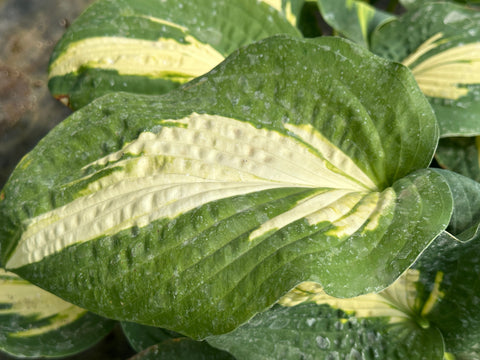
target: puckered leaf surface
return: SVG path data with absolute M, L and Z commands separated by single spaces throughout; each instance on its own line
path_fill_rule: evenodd
M 267 311 L 258 315 L 231 333 L 208 338 L 208 342 L 214 346 L 232 353 L 238 360 L 245 359 L 264 360 L 305 358 L 310 359 L 402 359 L 437 360 L 448 359 L 475 360 L 480 358 L 478 339 L 480 332 L 480 317 L 477 310 L 479 285 L 480 263 L 478 256 L 480 243 L 478 238 L 462 243 L 452 239 L 445 234 L 435 240 L 431 246 L 422 254 L 418 262 L 389 287 L 381 292 L 344 299 L 335 298 L 326 294 L 320 285 L 313 283 L 302 283 L 280 300 L 278 305 Z
M 57 127 L 22 160 L 1 194 L 0 211 L 1 262 L 9 269 L 78 305 L 112 318 L 163 327 L 197 338 L 229 331 L 272 304 L 301 281 L 318 281 L 330 295 L 346 297 L 383 289 L 408 268 L 431 241 L 449 224 L 452 202 L 449 188 L 442 176 L 427 169 L 439 137 L 434 114 L 407 68 L 376 56 L 344 39 L 299 40 L 280 35 L 240 49 L 209 73 L 164 96 L 144 96 L 118 93 L 106 96 L 79 110 Z
M 280 300 L 279 304 L 267 311 L 257 315 L 247 323 L 230 333 L 209 338 L 208 342 L 214 346 L 232 353 L 237 360 L 274 360 L 279 358 L 290 360 L 301 358 L 312 359 L 392 359 L 442 360 L 444 352 L 442 337 L 437 329 L 419 321 L 415 313 L 419 304 L 416 300 L 415 281 L 418 281 L 418 272 L 410 270 L 387 289 L 378 294 L 363 295 L 355 298 L 341 299 L 326 295 L 320 286 L 314 283 L 303 283 Z

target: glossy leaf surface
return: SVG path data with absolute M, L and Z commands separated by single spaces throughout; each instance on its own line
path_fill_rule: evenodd
M 197 338 L 229 331 L 268 307 L 298 283 L 309 280 L 321 283 L 328 293 L 338 296 L 352 296 L 382 289 L 404 272 L 425 248 L 449 223 L 452 201 L 449 189 L 442 176 L 424 168 L 430 163 L 438 138 L 438 128 L 429 104 L 422 95 L 408 69 L 375 56 L 360 47 L 339 38 L 300 40 L 279 36 L 240 49 L 211 72 L 162 97 L 116 94 L 99 99 L 64 121 L 22 160 L 1 194 L 0 211 L 1 261 L 9 268 L 74 303 L 111 318 L 159 326 Z
M 480 262 L 478 257 L 480 242 L 478 238 L 464 243 L 453 240 L 448 236 L 442 234 L 424 253 L 416 264 L 388 288 L 377 294 L 369 294 L 349 299 L 339 299 L 326 295 L 320 285 L 313 283 L 303 283 L 280 300 L 279 304 L 264 313 L 257 315 L 246 324 L 228 334 L 208 338 L 212 345 L 230 352 L 238 359 L 297 359 L 302 356 L 309 359 L 341 359 L 345 358 L 372 359 L 453 359 L 472 360 L 479 359 L 478 338 L 480 331 L 480 317 L 477 310 L 480 268 Z
M 418 272 L 410 270 L 387 289 L 378 294 L 370 294 L 348 299 L 338 299 L 327 295 L 317 283 L 303 283 L 279 301 L 279 305 L 264 313 L 259 314 L 247 323 L 231 333 L 207 339 L 213 346 L 229 351 L 239 360 L 246 359 L 268 360 L 305 358 L 310 359 L 398 359 L 443 360 L 443 339 L 438 329 L 431 327 L 420 317 L 421 303 L 416 298 L 417 294 L 415 284 L 419 277 Z

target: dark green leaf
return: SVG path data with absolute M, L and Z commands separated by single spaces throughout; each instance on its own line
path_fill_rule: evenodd
M 469 241 L 477 237 L 480 231 L 480 183 L 454 172 L 443 170 L 436 170 L 446 179 L 452 193 L 453 201 L 453 213 L 447 231 L 461 241 Z
M 442 176 L 425 168 L 430 162 L 438 140 L 438 128 L 432 110 L 407 68 L 378 57 L 339 37 L 305 41 L 279 35 L 238 50 L 213 71 L 163 96 L 145 96 L 117 93 L 98 99 L 60 124 L 19 164 L 2 193 L 0 204 L 1 261 L 10 269 L 78 305 L 111 318 L 167 328 L 195 338 L 231 331 L 256 313 L 267 308 L 298 283 L 309 280 L 322 283 L 326 291 L 335 296 L 352 296 L 385 288 L 406 270 L 426 247 L 449 224 L 452 202 L 449 188 Z
M 454 137 L 452 138 L 445 138 L 440 140 L 435 156 L 439 164 L 446 169 L 459 173 L 472 179 L 480 183 L 479 146 L 480 148 L 480 137 Z
M 164 341 L 160 344 L 154 345 L 130 359 L 131 360 L 157 360 L 161 359 L 182 360 L 235 360 L 235 358 L 227 352 L 211 347 L 208 343 L 197 341 L 183 337 Z
M 429 99 L 438 119 L 442 137 L 453 136 L 471 136 L 480 134 L 480 123 L 477 118 L 480 111 L 480 12 L 458 5 L 450 3 L 429 3 L 407 13 L 397 20 L 389 22 L 378 28 L 372 35 L 372 45 L 371 50 L 375 53 L 395 61 L 401 62 L 412 70 L 420 88 Z
M 142 351 L 152 346 L 160 343 L 166 340 L 183 337 L 183 335 L 164 329 L 156 327 L 144 325 L 139 324 L 131 322 L 122 322 L 121 324 L 125 335 L 133 349 L 138 352 Z
M 420 283 L 426 294 L 430 294 L 428 301 L 430 310 L 425 316 L 430 323 L 441 331 L 445 344 L 445 351 L 454 355 L 456 359 L 480 360 L 480 350 L 478 346 L 478 340 L 480 336 L 480 318 L 478 308 L 480 301 L 480 242 L 478 238 L 465 243 L 452 240 L 447 236 L 441 236 L 424 253 L 415 267 L 421 274 Z

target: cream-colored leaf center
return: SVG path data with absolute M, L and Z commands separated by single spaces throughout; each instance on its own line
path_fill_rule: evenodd
M 22 337 L 39 335 L 57 329 L 74 321 L 87 312 L 87 311 L 63 300 L 52 294 L 24 280 L 12 273 L 0 269 L 0 304 L 7 305 L 11 305 L 0 310 L 0 315 L 16 315 L 24 317 L 30 317 L 37 321 L 42 322 L 41 326 L 35 326 L 28 330 L 9 334 L 9 336 L 18 337 Z M 45 323 L 43 323 L 44 319 L 50 319 Z
M 156 41 L 119 37 L 92 37 L 72 43 L 50 66 L 49 78 L 77 72 L 81 66 L 107 70 L 115 70 L 121 75 L 141 75 L 141 76 L 178 78 L 183 81 L 199 76 L 209 71 L 224 59 L 223 55 L 208 44 L 202 43 L 190 35 L 186 35 L 184 44 L 170 38 L 161 38 Z
M 302 283 L 279 300 L 279 304 L 286 306 L 294 306 L 306 302 L 313 302 L 320 305 L 325 304 L 333 308 L 341 310 L 348 314 L 354 314 L 358 318 L 381 317 L 388 317 L 390 324 L 412 319 L 416 311 L 417 292 L 415 285 L 419 278 L 420 273 L 416 270 L 408 269 L 399 279 L 386 289 L 379 293 L 374 293 L 363 295 L 353 298 L 335 298 L 325 293 L 321 285 L 313 282 L 306 282 Z
M 428 96 L 456 100 L 468 94 L 469 90 L 464 85 L 480 84 L 480 42 L 476 42 L 458 45 L 427 58 L 416 65 L 412 66 L 418 59 L 447 41 L 449 39 L 444 39 L 442 33 L 438 33 L 427 40 L 413 53 L 404 60 L 403 64 L 410 67 L 415 78 L 422 92 Z
M 146 132 L 120 150 L 89 164 L 84 170 L 95 168 L 116 170 L 94 181 L 95 172 L 77 181 L 91 181 L 75 201 L 29 220 L 15 251 L 7 262 L 7 268 L 15 268 L 38 261 L 69 246 L 138 226 L 143 227 L 158 219 L 171 219 L 193 209 L 214 201 L 267 190 L 286 188 L 318 189 L 315 196 L 293 205 L 289 211 L 270 220 L 251 234 L 253 239 L 273 229 L 281 228 L 303 217 L 312 225 L 324 221 L 335 221 L 332 230 L 336 236 L 347 236 L 358 230 L 363 223 L 372 228 L 376 227 L 380 210 L 385 202 L 392 206 L 395 197 L 387 191 L 379 197 L 375 184 L 350 158 L 309 125 L 287 126 L 289 134 L 267 129 L 260 129 L 249 123 L 220 116 L 194 113 L 182 119 L 162 121 L 163 126 L 158 133 Z

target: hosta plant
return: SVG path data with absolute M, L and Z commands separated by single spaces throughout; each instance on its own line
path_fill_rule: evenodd
M 480 184 L 453 171 L 429 168 L 441 135 L 446 136 L 434 97 L 453 93 L 470 101 L 466 114 L 470 121 L 478 106 L 476 77 L 469 83 L 457 79 L 446 81 L 447 90 L 430 93 L 415 71 L 423 62 L 424 44 L 402 63 L 393 62 L 380 44 L 418 14 L 409 12 L 399 19 L 363 3 L 318 1 L 319 11 L 345 35 L 360 43 L 337 37 L 303 38 L 297 27 L 304 18 L 303 1 L 203 0 L 197 2 L 102 0 L 92 6 L 72 25 L 53 52 L 49 70 L 51 92 L 77 111 L 56 127 L 20 162 L 0 194 L 0 285 L 9 295 L 0 301 L 0 348 L 16 356 L 60 356 L 86 349 L 119 321 L 138 358 L 310 359 L 429 359 L 478 358 L 478 243 Z M 477 30 L 454 36 L 456 42 L 443 41 L 439 51 L 460 50 L 460 63 L 476 70 Z M 444 3 L 429 6 L 436 11 L 431 23 L 456 11 L 457 18 L 469 18 L 471 9 Z M 359 19 L 358 25 L 341 30 L 346 21 L 337 19 L 345 9 L 346 19 Z M 50 345 L 56 336 L 77 338 L 57 347 Z M 38 292 L 41 300 L 34 306 L 25 293 Z M 474 49 L 464 57 L 464 46 Z

